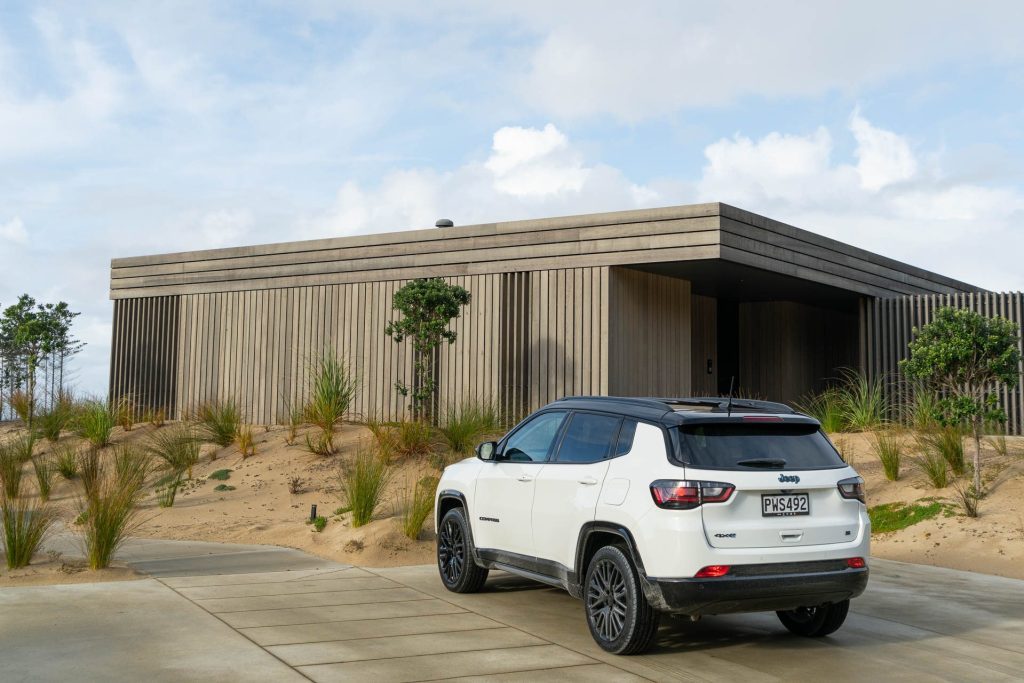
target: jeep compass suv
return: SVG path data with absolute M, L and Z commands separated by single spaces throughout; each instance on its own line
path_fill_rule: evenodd
M 641 653 L 654 641 L 661 612 L 691 616 L 775 610 L 786 629 L 801 636 L 827 636 L 843 624 L 852 598 L 862 594 L 867 584 L 870 526 L 864 503 L 863 482 L 830 443 L 816 420 L 777 403 L 717 398 L 661 399 L 571 396 L 536 411 L 497 442 L 480 444 L 476 457 L 448 466 L 439 482 L 436 507 L 437 558 L 440 577 L 448 590 L 465 593 L 479 591 L 492 567 L 558 587 L 583 600 L 587 622 L 596 642 L 609 653 Z

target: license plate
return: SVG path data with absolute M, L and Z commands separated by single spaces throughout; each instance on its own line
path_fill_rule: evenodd
M 797 494 L 762 494 L 762 515 L 766 517 L 809 515 L 809 495 L 805 493 Z

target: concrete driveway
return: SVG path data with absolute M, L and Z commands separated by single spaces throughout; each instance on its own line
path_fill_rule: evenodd
M 1024 582 L 876 560 L 868 593 L 856 601 L 845 627 L 828 639 L 813 641 L 788 636 L 772 613 L 710 618 L 697 623 L 666 619 L 655 652 L 627 659 L 608 655 L 592 644 L 579 603 L 562 592 L 496 572 L 483 594 L 464 596 L 445 592 L 432 566 L 372 570 L 347 567 L 281 548 L 161 541 L 134 541 L 122 553 L 128 561 L 155 577 L 133 582 L 0 589 L 0 664 L 3 680 L 308 680 L 323 681 L 506 680 L 515 681 L 742 680 L 746 681 L 809 680 L 1020 680 L 1024 673 Z

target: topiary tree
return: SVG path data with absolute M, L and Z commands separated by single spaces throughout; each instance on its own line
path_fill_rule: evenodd
M 981 465 L 980 458 L 982 431 L 986 420 L 1005 422 L 1006 415 L 997 405 L 999 385 L 1013 387 L 1018 383 L 1020 370 L 1019 330 L 1015 323 L 1002 317 L 987 317 L 975 312 L 963 309 L 942 308 L 938 310 L 932 322 L 914 331 L 915 338 L 909 345 L 910 357 L 900 363 L 902 371 L 911 378 L 920 380 L 940 397 L 936 406 L 937 418 L 945 424 L 970 424 L 974 440 L 974 487 L 977 494 L 981 493 Z
M 457 334 L 449 328 L 451 321 L 459 316 L 462 307 L 470 304 L 471 294 L 459 285 L 448 284 L 443 278 L 413 279 L 397 291 L 393 298 L 393 308 L 401 313 L 401 318 L 387 322 L 384 333 L 398 344 L 408 338 L 412 345 L 414 357 L 414 375 L 412 387 L 401 381 L 395 383 L 396 390 L 403 396 L 412 398 L 414 414 L 423 415 L 434 403 L 437 386 L 434 377 L 434 360 L 436 351 L 443 341 L 454 343 Z

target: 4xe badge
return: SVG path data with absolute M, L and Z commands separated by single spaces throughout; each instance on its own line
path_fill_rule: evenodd
M 790 475 L 780 474 L 778 480 L 781 483 L 793 483 L 795 484 L 800 482 L 800 477 L 796 475 Z

